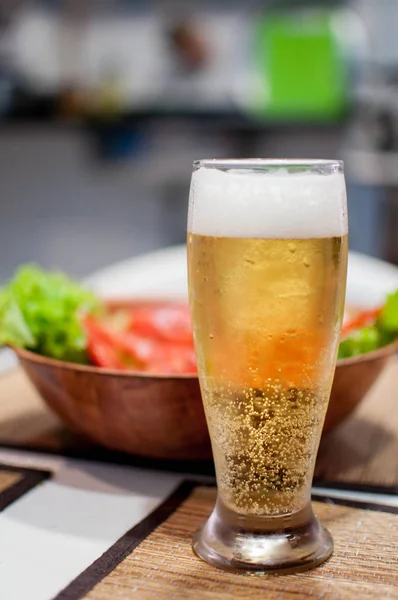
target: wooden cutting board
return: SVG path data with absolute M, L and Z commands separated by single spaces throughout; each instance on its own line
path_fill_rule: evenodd
M 382 376 L 354 414 L 336 430 L 322 440 L 315 472 L 316 482 L 325 485 L 345 486 L 349 488 L 398 493 L 398 359 L 394 359 L 386 369 Z M 107 451 L 92 444 L 87 440 L 67 430 L 44 404 L 20 369 L 0 377 L 0 446 L 15 447 L 90 459 L 138 465 L 150 468 L 179 470 L 186 472 L 213 474 L 212 463 L 183 463 L 154 461 Z

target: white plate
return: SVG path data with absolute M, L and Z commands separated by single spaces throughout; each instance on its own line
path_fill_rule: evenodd
M 168 248 L 118 263 L 95 273 L 85 281 L 101 296 L 107 298 L 154 298 L 158 297 L 169 298 L 187 298 L 186 245 L 181 245 Z
M 96 292 L 106 298 L 153 298 L 160 297 L 174 299 L 187 297 L 186 247 L 182 245 L 168 248 L 119 263 L 97 272 L 87 280 Z M 347 303 L 362 307 L 370 307 L 382 303 L 388 293 L 398 289 L 398 268 L 385 262 L 350 251 L 349 258 L 347 293 Z

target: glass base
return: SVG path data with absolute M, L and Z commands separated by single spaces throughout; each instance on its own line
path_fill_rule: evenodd
M 277 517 L 242 517 L 221 509 L 218 503 L 211 516 L 203 528 L 196 533 L 193 539 L 193 549 L 198 556 L 212 566 L 225 570 L 252 573 L 273 574 L 287 574 L 312 569 L 326 561 L 333 553 L 333 541 L 329 532 L 322 527 L 314 515 L 310 506 L 299 513 Z M 230 513 L 226 520 L 224 512 Z

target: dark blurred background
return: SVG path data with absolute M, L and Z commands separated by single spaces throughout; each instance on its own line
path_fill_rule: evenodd
M 0 0 L 0 254 L 0 280 L 7 279 L 18 264 L 34 259 L 47 267 L 58 266 L 80 277 L 104 265 L 151 250 L 184 241 L 188 192 L 192 159 L 203 157 L 301 157 L 344 158 L 349 194 L 350 248 L 398 263 L 398 86 L 398 4 L 397 0 L 310 1 L 295 2 L 199 0 L 172 1 L 106 0 Z

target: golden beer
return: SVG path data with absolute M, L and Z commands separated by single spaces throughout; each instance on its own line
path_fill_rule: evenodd
M 218 479 L 219 493 L 227 507 L 244 515 L 268 514 L 278 515 L 299 510 L 305 505 L 312 478 L 315 459 L 331 387 L 344 302 L 347 246 L 347 236 L 305 239 L 259 239 L 227 238 L 188 234 L 188 258 L 190 266 L 190 286 L 193 290 L 191 308 L 204 406 L 211 434 Z
M 195 534 L 193 548 L 200 557 L 216 567 L 254 572 L 289 572 L 311 568 L 326 560 L 333 551 L 333 540 L 313 514 L 310 501 L 314 465 L 333 380 L 344 305 L 348 246 L 347 238 L 348 228 L 345 184 L 342 163 L 334 161 L 215 161 L 197 161 L 192 178 L 188 222 L 188 267 L 190 304 L 201 391 L 214 455 L 218 489 L 217 503 L 204 528 Z

